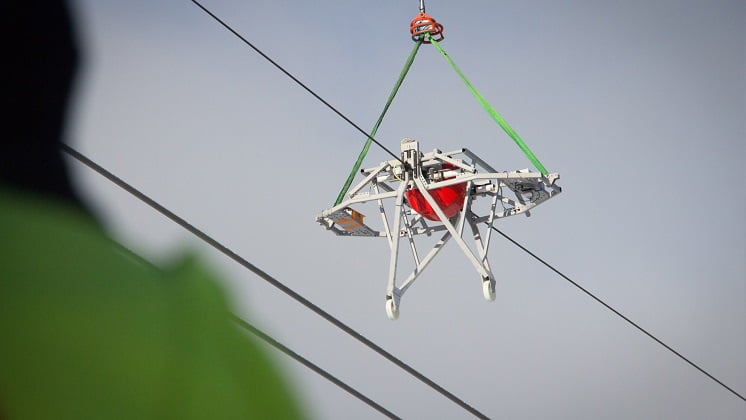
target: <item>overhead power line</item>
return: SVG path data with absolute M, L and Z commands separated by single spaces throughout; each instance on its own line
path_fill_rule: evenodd
M 478 418 L 488 419 L 488 417 L 449 391 L 379 346 L 341 321 L 319 307 L 278 280 L 271 276 L 205 233 L 129 184 L 68 145 L 62 143 L 61 150 L 98 173 L 176 223 L 212 247 L 255 274 L 332 324 L 388 360 L 420 381 Z
M 401 158 L 394 153 L 369 134 L 358 125 L 323 98 L 316 93 L 305 84 L 275 61 L 218 17 L 199 2 L 195 0 L 190 0 L 197 6 L 221 25 L 260 55 L 270 63 L 304 89 L 340 117 L 361 133 L 368 139 L 380 147 L 395 159 L 401 162 Z
M 290 357 L 319 375 L 326 379 L 387 417 L 393 419 L 399 419 L 401 418 L 331 374 L 327 371 L 302 356 L 276 340 L 272 337 L 237 315 L 231 313 L 231 317 L 235 323 L 252 334 Z M 113 243 L 116 249 L 140 264 L 157 270 L 157 266 L 135 252 L 119 243 L 115 241 Z
M 667 344 L 620 312 L 564 274 L 547 262 L 532 252 L 509 236 L 493 226 L 493 230 L 551 270 L 590 297 L 611 311 L 618 316 L 643 333 L 699 371 L 729 391 L 742 400 L 746 402 L 746 398 L 742 395 L 690 360 Z
M 386 416 L 392 419 L 401 419 L 399 417 L 355 389 L 335 377 L 323 369 L 301 356 L 282 344 L 278 342 L 268 335 L 241 318 L 237 316 L 233 315 L 236 323 L 237 323 L 253 334 L 274 347 L 336 385 Z

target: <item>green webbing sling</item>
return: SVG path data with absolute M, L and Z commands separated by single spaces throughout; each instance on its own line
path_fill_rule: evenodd
M 408 72 L 421 45 L 422 41 L 417 41 L 408 58 L 402 71 L 399 76 L 384 108 L 373 128 L 370 133 L 370 137 L 366 140 L 365 144 L 356 161 L 346 181 L 335 202 L 335 206 L 341 203 L 360 167 L 371 146 L 372 140 L 375 136 L 380 125 L 402 83 Z
M 425 36 L 438 50 L 458 74 L 474 96 L 482 106 L 493 119 L 516 143 L 526 156 L 543 175 L 547 175 L 548 172 L 519 136 L 505 120 L 487 101 L 473 86 L 448 55 L 439 44 L 438 42 L 433 39 L 428 32 Z

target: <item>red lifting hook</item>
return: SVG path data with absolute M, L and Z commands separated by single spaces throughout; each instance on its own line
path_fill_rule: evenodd
M 435 41 L 441 41 L 444 39 L 443 30 L 443 25 L 436 22 L 434 19 L 423 11 L 413 19 L 410 24 L 410 31 L 412 35 L 412 41 L 421 41 L 426 44 L 431 44 L 427 37 L 423 36 L 424 34 L 429 33 Z

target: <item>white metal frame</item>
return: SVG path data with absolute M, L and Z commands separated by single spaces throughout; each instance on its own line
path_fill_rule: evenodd
M 386 237 L 390 248 L 390 261 L 386 297 L 386 311 L 390 319 L 398 318 L 401 299 L 404 294 L 449 240 L 453 239 L 480 275 L 485 299 L 495 300 L 495 280 L 487 256 L 494 222 L 498 219 L 519 214 L 530 216 L 530 210 L 562 191 L 556 183 L 560 176 L 556 173 L 544 175 L 524 169 L 510 172 L 499 172 L 466 148 L 446 153 L 436 150 L 424 154 L 420 152 L 418 142 L 411 139 L 404 139 L 401 145 L 403 159 L 383 162 L 375 167 L 361 170 L 364 179 L 348 191 L 345 201 L 317 215 L 316 220 L 327 229 L 340 236 Z M 466 183 L 466 198 L 459 214 L 449 219 L 438 206 L 430 191 L 440 187 Z M 407 206 L 404 191 L 417 188 L 436 213 L 440 223 L 428 220 Z M 413 255 L 414 269 L 401 284 L 397 286 L 397 270 L 401 237 L 406 239 Z M 352 207 L 367 202 L 377 202 L 382 222 L 381 229 L 374 229 L 364 223 L 363 216 Z M 418 252 L 415 237 L 422 234 L 429 236 L 443 231 L 442 236 L 422 258 Z M 479 216 L 472 212 L 472 202 L 483 197 L 491 199 L 488 215 Z M 471 249 L 463 239 L 464 229 L 468 223 L 476 250 Z M 384 204 L 387 199 L 394 199 L 393 219 L 388 218 Z M 484 224 L 484 235 L 479 229 Z M 503 191 L 513 195 L 508 197 Z

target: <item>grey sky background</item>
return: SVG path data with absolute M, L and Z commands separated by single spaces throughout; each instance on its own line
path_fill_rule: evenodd
M 403 299 L 400 320 L 390 322 L 383 311 L 389 249 L 383 240 L 335 237 L 313 222 L 316 214 L 331 205 L 365 139 L 187 0 L 129 1 L 76 0 L 85 60 L 67 138 L 75 147 L 488 415 L 513 419 L 745 418 L 746 404 L 633 328 L 497 235 L 489 253 L 498 280 L 496 302 L 484 302 L 479 277 L 454 244 L 449 244 Z M 741 166 L 746 154 L 746 4 L 742 1 L 429 1 L 428 12 L 446 26 L 444 48 L 483 94 L 514 127 L 549 170 L 559 172 L 564 193 L 525 216 L 502 220 L 498 227 L 740 393 L 746 393 L 746 201 Z M 418 1 L 262 1 L 206 0 L 202 3 L 366 130 L 371 128 L 411 48 L 407 26 L 417 12 Z M 198 253 L 221 276 L 238 311 L 273 336 L 404 418 L 470 418 L 466 412 L 398 369 L 88 169 L 70 163 L 82 188 L 111 231 L 127 245 L 163 264 L 186 251 Z M 376 138 L 396 152 L 401 137 L 418 138 L 424 150 L 469 147 L 501 171 L 531 166 L 519 150 L 486 114 L 435 48 L 424 46 Z M 279 353 L 274 353 L 315 419 L 380 418 L 375 411 Z M 388 156 L 374 147 L 363 165 L 373 166 Z

